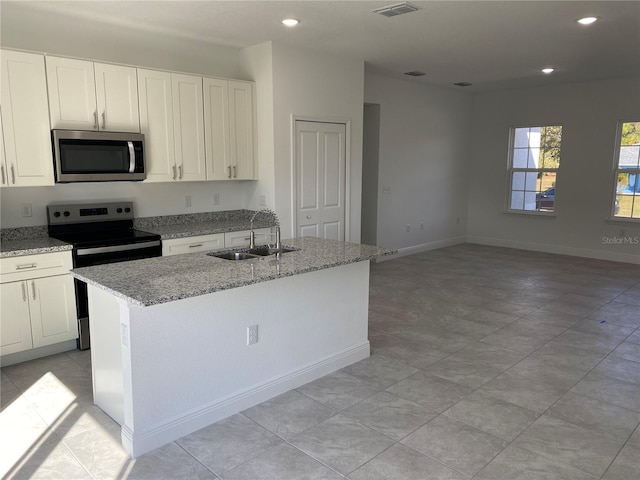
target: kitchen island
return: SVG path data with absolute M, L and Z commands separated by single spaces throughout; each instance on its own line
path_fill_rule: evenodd
M 279 259 L 272 256 L 242 261 L 229 261 L 202 253 L 180 255 L 76 269 L 71 274 L 88 283 L 94 402 L 122 426 L 122 444 L 133 458 L 226 417 L 369 356 L 368 316 L 369 260 L 395 252 L 369 246 L 306 237 L 282 242 L 298 250 L 282 254 Z

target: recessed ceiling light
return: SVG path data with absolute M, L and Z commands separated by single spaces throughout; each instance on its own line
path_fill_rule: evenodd
M 299 22 L 299 20 L 291 18 L 289 18 L 282 20 L 282 22 L 285 26 L 291 27 L 296 26 Z
M 595 23 L 598 19 L 598 17 L 585 17 L 578 20 L 576 21 L 579 23 L 583 25 L 589 25 Z
M 555 69 L 550 67 L 546 67 L 548 68 L 543 68 L 541 71 L 546 74 L 550 74 L 555 71 Z

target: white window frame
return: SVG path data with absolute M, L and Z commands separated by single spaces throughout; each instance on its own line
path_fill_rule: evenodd
M 623 216 L 616 216 L 615 208 L 618 195 L 618 177 L 619 173 L 632 173 L 637 175 L 637 181 L 640 181 L 640 167 L 636 168 L 620 168 L 619 161 L 622 138 L 622 126 L 626 123 L 638 122 L 640 119 L 632 120 L 620 120 L 617 125 L 616 140 L 614 151 L 612 183 L 612 193 L 611 198 L 609 220 L 620 222 L 625 222 L 640 223 L 640 218 L 636 218 Z M 635 193 L 633 196 L 640 199 L 640 193 Z
M 508 213 L 549 217 L 556 217 L 556 211 L 557 201 L 554 197 L 554 210 L 550 212 L 548 211 L 535 210 L 515 209 L 511 207 L 512 203 L 513 183 L 513 176 L 514 172 L 532 173 L 536 173 L 552 172 L 556 174 L 556 189 L 559 176 L 559 171 L 560 167 L 556 168 L 541 168 L 535 169 L 515 167 L 513 165 L 515 146 L 515 134 L 517 129 L 528 128 L 561 127 L 564 132 L 563 124 L 558 122 L 543 124 L 519 125 L 511 126 L 509 130 L 509 144 L 507 178 L 507 187 L 505 211 Z M 562 151 L 562 144 L 559 149 Z

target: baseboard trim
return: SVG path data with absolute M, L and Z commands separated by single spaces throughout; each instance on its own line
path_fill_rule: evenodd
M 226 397 L 221 398 L 197 408 L 186 414 L 171 420 L 150 430 L 142 432 L 133 431 L 125 426 L 121 428 L 122 444 L 126 451 L 134 458 L 174 441 L 207 426 L 260 403 L 366 358 L 370 355 L 370 346 L 368 341 L 363 344 L 337 353 L 321 360 L 290 372 Z
M 415 245 L 398 249 L 396 254 L 380 257 L 375 262 L 380 262 L 390 260 L 401 257 L 446 247 L 464 243 L 467 241 L 465 235 L 437 241 Z
M 534 243 L 488 237 L 476 236 L 468 236 L 467 241 L 469 243 L 533 251 L 579 257 L 635 264 L 640 264 L 640 255 L 625 254 L 616 252 L 606 252 L 598 250 L 570 247 L 558 245 Z

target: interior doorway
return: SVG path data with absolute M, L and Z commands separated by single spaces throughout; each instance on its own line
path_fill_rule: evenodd
M 380 104 L 364 104 L 364 110 L 363 133 L 363 156 L 362 179 L 362 201 L 361 224 L 361 244 L 377 245 L 378 207 L 379 180 L 378 176 L 379 170 Z

